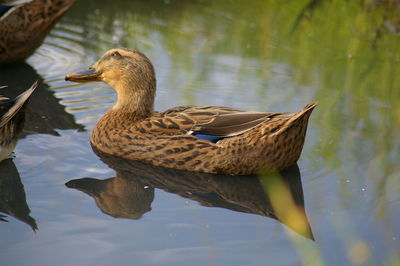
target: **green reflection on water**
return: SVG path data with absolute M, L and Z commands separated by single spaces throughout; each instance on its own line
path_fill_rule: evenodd
M 395 195 L 400 186 L 398 161 L 400 148 L 400 138 L 396 135 L 400 128 L 400 77 L 400 35 L 394 31 L 398 7 L 382 5 L 373 1 L 320 1 L 316 0 L 288 1 L 171 1 L 167 4 L 161 1 L 85 1 L 77 3 L 57 28 L 66 31 L 71 30 L 68 25 L 80 26 L 83 40 L 79 41 L 85 48 L 99 55 L 112 46 L 138 47 L 153 58 L 162 57 L 157 47 L 162 47 L 161 51 L 169 53 L 170 63 L 168 75 L 165 82 L 171 89 L 182 85 L 185 104 L 197 103 L 196 91 L 201 88 L 211 93 L 214 84 L 213 75 L 216 71 L 232 71 L 230 63 L 220 64 L 221 56 L 234 58 L 237 68 L 232 74 L 241 89 L 228 92 L 234 94 L 245 94 L 247 90 L 254 90 L 260 98 L 268 98 L 271 105 L 284 106 L 289 111 L 294 111 L 293 106 L 299 102 L 315 100 L 320 103 L 311 120 L 314 131 L 310 135 L 304 151 L 312 172 L 326 168 L 326 173 L 334 173 L 339 183 L 338 201 L 345 205 L 357 198 L 353 186 L 345 185 L 350 179 L 360 191 L 367 182 L 373 200 L 373 216 L 380 218 L 387 216 L 390 201 L 399 197 Z M 276 98 L 279 89 L 272 88 L 271 83 L 275 75 L 280 74 L 280 67 L 289 81 L 284 86 L 293 86 L 287 89 L 285 97 Z M 258 78 L 256 84 L 239 83 L 251 74 Z M 345 247 L 351 249 L 351 244 L 347 243 Z

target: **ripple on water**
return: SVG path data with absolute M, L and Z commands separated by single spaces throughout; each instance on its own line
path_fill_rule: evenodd
M 74 115 L 77 122 L 84 124 L 90 128 L 107 109 L 112 106 L 115 99 L 115 93 L 106 85 L 101 83 L 93 84 L 78 84 L 64 81 L 64 78 L 66 74 L 75 72 L 92 64 L 96 61 L 99 56 L 95 49 L 97 40 L 89 41 L 86 35 L 89 27 L 91 33 L 100 31 L 99 27 L 95 23 L 82 25 L 78 25 L 78 22 L 73 20 L 68 21 L 62 20 L 51 32 L 46 38 L 44 42 L 34 55 L 28 59 L 28 63 L 33 66 L 40 75 L 49 86 L 49 89 L 54 91 L 56 97 L 60 99 L 60 103 L 65 106 L 66 111 Z

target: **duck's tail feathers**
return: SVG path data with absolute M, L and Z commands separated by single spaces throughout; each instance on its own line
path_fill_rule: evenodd
M 16 97 L 14 101 L 15 101 L 11 108 L 0 118 L 0 128 L 7 124 L 19 111 L 27 102 L 29 98 L 38 85 L 38 81 L 36 81 L 30 88 Z
M 273 134 L 272 135 L 276 136 L 281 134 L 289 130 L 294 127 L 298 127 L 301 125 L 307 125 L 308 120 L 313 110 L 317 105 L 317 103 L 310 103 L 297 113 L 295 114 L 289 119 L 286 122 L 280 129 Z

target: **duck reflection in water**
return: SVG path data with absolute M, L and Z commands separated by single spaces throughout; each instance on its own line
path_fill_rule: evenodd
M 9 65 L 0 65 L 0 86 L 8 85 L 0 89 L 0 95 L 5 95 L 10 98 L 15 98 L 32 85 L 36 81 L 38 81 L 38 85 L 31 97 L 25 111 L 27 115 L 24 125 L 23 131 L 19 134 L 19 138 L 23 138 L 30 134 L 35 134 L 39 133 L 44 134 L 59 135 L 56 129 L 75 129 L 79 131 L 83 131 L 85 127 L 76 123 L 74 117 L 66 111 L 64 106 L 60 104 L 60 100 L 56 98 L 53 91 L 49 90 L 49 86 L 44 82 L 42 77 L 29 65 L 25 63 L 20 63 Z M 34 218 L 29 215 L 30 210 L 27 204 L 23 185 L 20 176 L 16 167 L 11 159 L 0 162 L 0 211 L 26 223 L 35 231 L 37 226 Z M 0 221 L 7 221 L 6 216 L 0 214 Z
M 41 133 L 42 134 L 49 134 L 57 136 L 59 135 L 56 129 L 76 129 L 79 131 L 84 131 L 84 126 L 76 123 L 73 115 L 65 111 L 65 108 L 55 96 L 53 91 L 49 89 L 49 85 L 45 83 L 43 79 L 36 71 L 33 67 L 25 63 L 16 63 L 18 64 L 6 65 L 0 65 L 0 86 L 7 85 L 7 87 L 0 89 L 0 95 L 5 95 L 10 98 L 14 98 L 32 85 L 36 81 L 38 81 L 38 86 L 31 98 L 27 107 L 26 112 L 28 116 L 25 122 L 24 131 L 21 137 L 31 134 Z
M 96 151 L 102 160 L 116 171 L 116 177 L 103 180 L 92 178 L 84 178 L 71 180 L 66 183 L 67 187 L 79 190 L 93 197 L 97 205 L 103 212 L 116 218 L 122 218 L 137 219 L 147 212 L 151 210 L 151 204 L 154 198 L 154 189 L 157 188 L 199 202 L 202 206 L 213 207 L 219 207 L 239 212 L 250 213 L 276 219 L 294 231 L 313 240 L 313 236 L 304 207 L 304 199 L 299 168 L 295 165 L 276 174 L 269 174 L 265 176 L 229 176 L 183 171 L 154 166 L 138 161 L 132 161 L 115 157 Z
M 22 184 L 20 176 L 12 160 L 13 159 L 8 159 L 0 162 L 0 212 L 11 216 L 25 223 L 31 227 L 35 232 L 38 228 L 36 222 L 34 218 L 30 216 L 30 210 L 27 203 L 23 184 Z M 0 214 L 0 221 L 7 222 L 7 220 L 5 215 Z

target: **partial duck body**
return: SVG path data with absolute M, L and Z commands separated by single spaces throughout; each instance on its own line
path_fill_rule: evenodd
M 41 45 L 44 39 L 56 23 L 67 10 L 71 7 L 75 0 L 0 0 L 0 64 L 5 64 L 23 61 L 28 57 L 33 54 L 36 49 Z
M 0 97 L 0 161 L 9 158 L 15 148 L 18 139 L 18 135 L 22 130 L 24 125 L 25 119 L 25 113 L 26 105 L 30 96 L 37 87 L 37 83 L 35 83 L 27 90 L 14 99 L 10 99 L 5 97 Z

